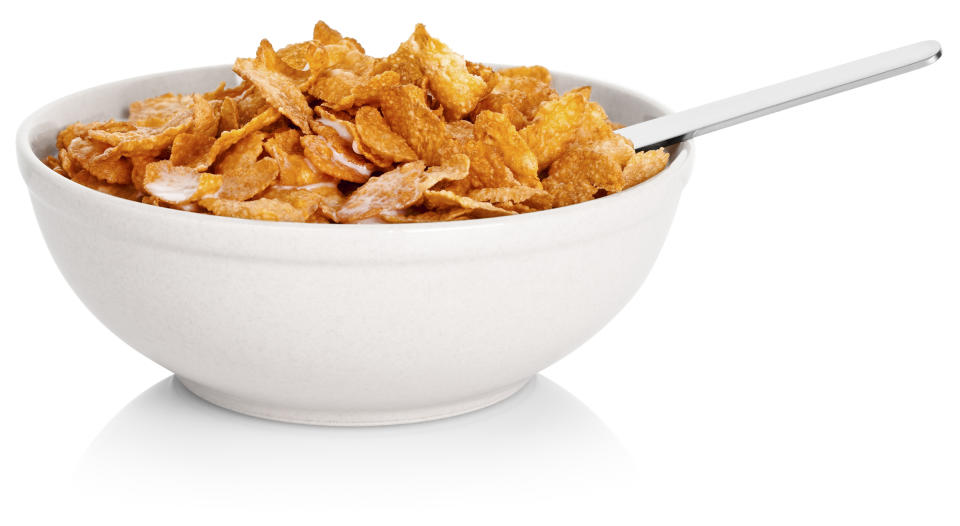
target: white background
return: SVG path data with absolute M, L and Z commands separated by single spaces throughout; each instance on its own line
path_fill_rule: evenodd
M 525 520 L 555 524 L 957 524 L 960 520 L 960 175 L 957 158 L 960 79 L 960 20 L 951 2 L 633 2 L 616 5 L 597 1 L 537 8 L 517 1 L 364 4 L 360 2 L 151 3 L 21 2 L 5 7 L 3 23 L 3 160 L 2 355 L 0 459 L 0 522 L 7 524 L 291 523 L 373 523 L 514 524 Z M 386 55 L 420 22 L 470 60 L 538 64 L 632 86 L 678 110 L 919 40 L 940 39 L 946 58 L 925 69 L 699 138 L 695 168 L 661 258 L 638 295 L 602 332 L 516 397 L 489 410 L 446 422 L 381 429 L 326 429 L 261 422 L 207 406 L 168 380 L 170 373 L 125 346 L 89 314 L 60 277 L 43 243 L 12 156 L 14 128 L 28 112 L 56 97 L 108 81 L 154 72 L 226 62 L 253 54 L 261 37 L 279 45 L 306 39 L 318 17 L 364 43 L 371 54 Z

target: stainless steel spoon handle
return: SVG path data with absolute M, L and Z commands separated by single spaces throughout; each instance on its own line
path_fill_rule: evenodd
M 941 45 L 935 41 L 924 41 L 752 91 L 683 111 L 622 128 L 616 132 L 631 140 L 638 150 L 655 148 L 686 140 L 716 130 L 827 96 L 907 72 L 935 62 L 941 55 Z

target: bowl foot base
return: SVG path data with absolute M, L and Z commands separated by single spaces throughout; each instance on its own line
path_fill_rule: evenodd
M 254 417 L 290 423 L 330 426 L 377 426 L 414 423 L 440 419 L 459 415 L 485 408 L 504 400 L 517 392 L 530 381 L 531 377 L 505 387 L 471 398 L 452 403 L 409 409 L 359 412 L 322 409 L 315 410 L 299 408 L 283 407 L 243 398 L 202 385 L 177 375 L 177 380 L 187 389 L 199 398 L 223 408 Z

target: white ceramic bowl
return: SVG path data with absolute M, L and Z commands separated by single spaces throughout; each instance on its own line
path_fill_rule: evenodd
M 274 223 L 227 218 L 171 210 L 119 199 L 73 183 L 46 168 L 39 159 L 54 152 L 55 135 L 71 122 L 124 117 L 129 102 L 162 93 L 204 91 L 234 76 L 227 65 L 133 78 L 76 93 L 41 108 L 23 123 L 17 135 L 17 155 L 44 238 L 63 276 L 92 313 L 127 344 L 173 372 L 194 393 L 215 404 L 255 416 L 293 422 L 335 425 L 372 425 L 420 421 L 454 415 L 484 407 L 512 395 L 536 373 L 573 350 L 604 326 L 631 298 L 648 273 L 662 245 L 692 164 L 689 144 L 674 149 L 672 162 L 661 174 L 627 191 L 578 205 L 517 216 L 434 224 L 362 225 Z M 628 90 L 581 77 L 557 73 L 554 84 L 561 90 L 588 84 L 615 122 L 633 123 L 665 113 L 661 105 Z

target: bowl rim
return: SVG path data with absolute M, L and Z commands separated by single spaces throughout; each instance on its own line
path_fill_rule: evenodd
M 123 210 L 128 214 L 168 217 L 168 221 L 193 221 L 226 227 L 237 225 L 247 229 L 259 229 L 324 232 L 330 230 L 359 229 L 383 232 L 402 231 L 402 232 L 475 229 L 533 221 L 541 221 L 560 216 L 580 213 L 589 214 L 605 202 L 610 205 L 646 192 L 672 178 L 689 172 L 685 169 L 692 161 L 694 150 L 692 139 L 679 143 L 676 155 L 672 155 L 667 167 L 655 176 L 628 189 L 585 202 L 544 210 L 507 216 L 450 221 L 411 223 L 309 223 L 255 220 L 196 213 L 150 205 L 118 197 L 86 187 L 58 174 L 48 167 L 34 152 L 29 140 L 31 133 L 38 124 L 38 117 L 50 107 L 76 96 L 121 84 L 142 82 L 161 77 L 218 69 L 232 70 L 231 64 L 220 64 L 160 72 L 126 78 L 97 85 L 62 96 L 35 109 L 19 125 L 16 135 L 16 148 L 23 172 L 25 168 L 36 170 L 56 188 L 73 196 L 78 200 L 92 200 L 101 207 L 110 207 Z M 672 113 L 665 105 L 631 88 L 557 69 L 550 69 L 551 74 L 564 77 L 592 87 L 600 86 L 613 91 L 620 91 L 665 114 Z M 31 194 L 36 198 L 44 199 L 28 184 Z M 491 63 L 497 69 L 511 66 Z

